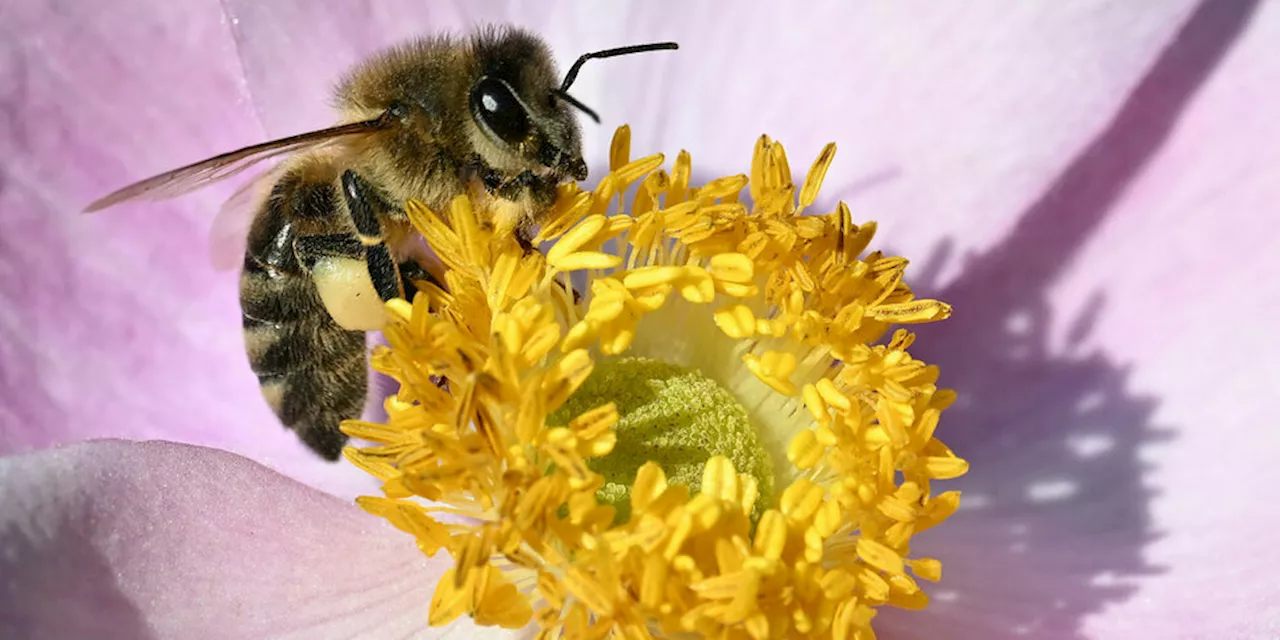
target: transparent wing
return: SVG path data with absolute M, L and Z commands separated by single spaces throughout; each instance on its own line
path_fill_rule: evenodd
M 253 178 L 242 186 L 224 202 L 211 225 L 209 250 L 212 264 L 217 271 L 229 271 L 241 266 L 246 246 L 247 235 L 258 209 L 270 194 L 271 189 L 284 172 L 286 165 L 280 164 Z
M 306 133 L 243 148 L 164 173 L 122 188 L 88 205 L 84 212 L 95 212 L 127 201 L 140 199 L 155 200 L 170 198 L 235 175 L 265 160 L 310 149 L 352 136 L 372 133 L 387 126 L 392 120 L 388 113 L 378 118 Z

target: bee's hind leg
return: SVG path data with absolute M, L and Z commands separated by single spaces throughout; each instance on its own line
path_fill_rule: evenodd
M 350 234 L 324 234 L 322 235 L 299 236 L 294 239 L 294 252 L 300 264 L 309 271 L 314 269 L 318 260 L 325 258 L 346 258 L 363 261 L 366 250 L 358 237 Z
M 293 248 L 298 261 L 308 272 L 323 305 L 337 325 L 349 331 L 367 331 L 380 329 L 385 323 L 384 301 L 366 266 L 368 249 L 353 233 L 301 236 L 294 239 Z
M 383 301 L 405 297 L 405 287 L 399 267 L 384 241 L 382 227 L 375 208 L 381 208 L 386 206 L 370 185 L 350 169 L 341 175 L 342 191 L 357 232 L 357 239 L 365 248 L 365 260 L 375 290 Z
M 350 170 L 342 174 L 341 183 L 343 195 L 355 232 L 296 236 L 293 245 L 294 252 L 300 264 L 309 271 L 321 300 L 332 319 L 341 327 L 349 331 L 366 331 L 379 330 L 385 325 L 386 315 L 382 304 L 390 299 L 405 297 L 405 289 L 399 267 L 382 237 L 382 228 L 377 213 L 387 207 L 367 183 Z M 351 228 L 345 224 L 341 224 L 336 229 Z M 334 214 L 343 215 L 339 208 Z

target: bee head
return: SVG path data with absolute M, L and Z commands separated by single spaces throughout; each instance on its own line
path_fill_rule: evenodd
M 503 179 L 511 179 L 531 171 L 543 185 L 588 178 L 577 115 L 579 111 L 599 121 L 594 112 L 567 93 L 585 60 L 677 46 L 673 43 L 633 46 L 581 55 L 562 80 L 550 51 L 541 39 L 528 31 L 509 27 L 481 28 L 464 40 L 448 35 L 423 37 L 385 51 L 354 68 L 336 88 L 337 105 L 349 121 L 383 123 L 383 132 L 369 152 L 388 156 L 392 164 L 405 174 L 428 173 L 450 163 L 463 168 L 476 160 Z M 440 163 L 442 152 L 451 162 Z
M 677 48 L 675 43 L 640 45 L 585 54 L 578 59 L 562 80 L 558 77 L 550 51 L 537 37 L 517 29 L 481 32 L 474 41 L 477 69 L 476 80 L 470 89 L 469 102 L 471 116 L 480 130 L 494 145 L 515 156 L 529 168 L 582 180 L 587 177 L 587 168 L 581 154 L 581 136 L 574 110 L 582 111 L 598 123 L 599 119 L 593 111 L 567 93 L 582 66 L 587 60 L 652 50 Z M 496 166 L 495 158 L 485 158 Z
M 473 40 L 476 70 L 468 95 L 469 112 L 478 132 L 486 144 L 476 144 L 477 149 L 491 166 L 502 168 L 513 174 L 525 169 L 581 180 L 587 178 L 587 167 L 582 157 L 580 129 L 572 111 L 564 104 L 550 97 L 559 80 L 551 54 L 540 39 L 521 29 L 483 30 Z

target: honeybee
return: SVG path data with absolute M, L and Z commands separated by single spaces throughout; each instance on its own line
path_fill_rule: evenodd
M 283 162 L 259 178 L 262 195 L 247 202 L 254 209 L 241 266 L 240 295 L 246 351 L 264 397 L 282 423 L 323 458 L 336 461 L 347 439 L 338 424 L 361 415 L 369 387 L 366 333 L 383 327 L 382 302 L 397 297 L 412 297 L 417 283 L 429 279 L 426 249 L 404 214 L 404 202 L 416 198 L 439 212 L 458 194 L 495 200 L 505 219 L 491 221 L 498 230 L 509 229 L 523 237 L 550 205 L 561 182 L 587 178 L 575 109 L 599 120 L 592 111 L 567 93 L 583 63 L 590 59 L 678 47 L 674 42 L 639 45 L 584 54 L 560 81 L 550 50 L 541 39 L 522 29 L 488 27 L 466 36 L 429 36 L 387 50 L 354 67 L 334 91 L 343 124 L 236 150 L 135 183 L 91 203 L 85 211 L 100 210 L 129 200 L 170 198 L 231 176 L 267 159 L 286 156 Z

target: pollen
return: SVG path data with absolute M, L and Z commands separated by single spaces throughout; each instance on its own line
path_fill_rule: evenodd
M 610 172 L 592 192 L 566 183 L 533 238 L 546 252 L 530 251 L 493 223 L 495 213 L 463 196 L 441 212 L 410 201 L 408 217 L 447 266 L 442 285 L 387 304 L 386 346 L 374 350 L 373 365 L 401 385 L 385 402 L 385 423 L 345 422 L 345 432 L 373 444 L 344 451 L 349 461 L 382 481 L 382 495 L 361 498 L 358 504 L 410 535 L 426 556 L 448 555 L 453 565 L 436 586 L 427 622 L 441 626 L 467 615 L 478 625 L 537 629 L 541 637 L 874 638 L 873 621 L 881 607 L 924 608 L 929 600 L 920 582 L 942 579 L 942 562 L 910 553 L 913 534 L 940 524 L 959 507 L 958 491 L 936 492 L 934 484 L 965 474 L 968 464 L 936 438 L 941 416 L 956 394 L 937 386 L 940 370 L 910 356 L 912 324 L 944 320 L 952 311 L 944 302 L 916 298 L 904 279 L 907 260 L 870 250 L 875 223 L 855 224 L 843 202 L 830 213 L 810 213 L 836 151 L 828 144 L 797 186 L 782 146 L 764 136 L 756 142 L 749 172 L 691 186 L 692 158 L 682 151 L 667 173 L 662 155 L 630 159 L 630 129 L 622 127 L 611 145 Z

